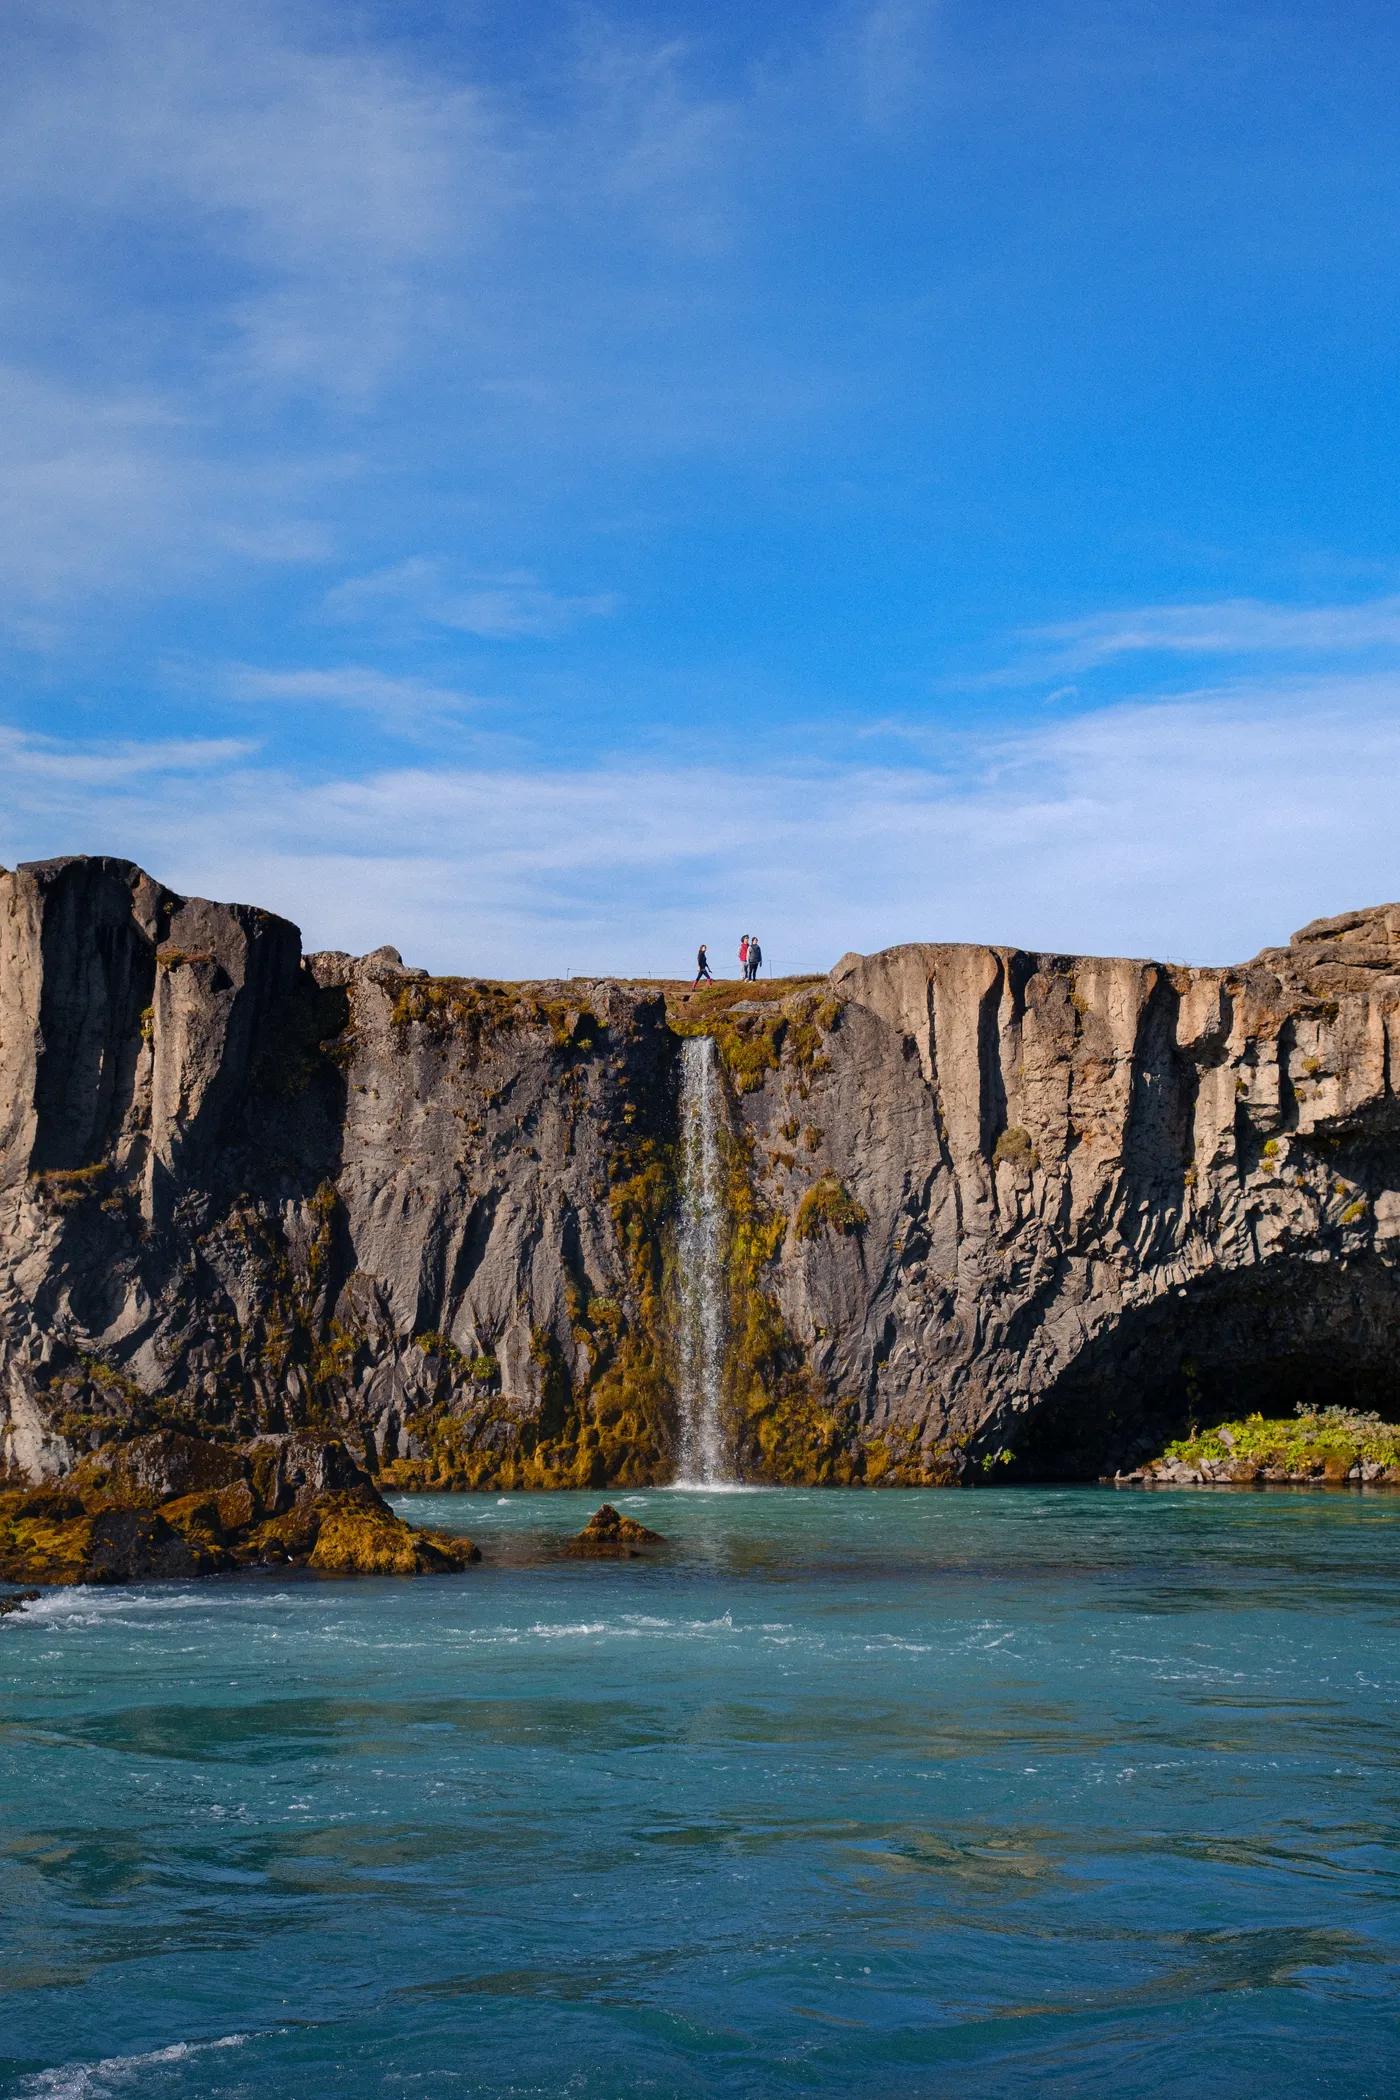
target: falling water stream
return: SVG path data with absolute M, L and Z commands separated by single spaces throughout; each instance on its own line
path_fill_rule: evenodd
M 723 1484 L 726 1478 L 721 1420 L 722 1377 L 726 1322 L 722 1187 L 719 1136 L 719 1084 L 714 1040 L 706 1035 L 685 1039 L 682 1048 L 681 1124 L 682 1128 L 681 1197 L 678 1243 L 680 1318 L 680 1441 L 678 1485 L 709 1487 Z

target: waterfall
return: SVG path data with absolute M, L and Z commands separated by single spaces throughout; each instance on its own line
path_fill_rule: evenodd
M 680 1321 L 680 1440 L 678 1485 L 715 1486 L 725 1479 L 721 1416 L 727 1289 L 723 1247 L 723 1207 L 719 1128 L 719 1089 L 714 1040 L 708 1036 L 687 1037 L 682 1046 L 681 1127 L 681 1199 L 678 1238 Z

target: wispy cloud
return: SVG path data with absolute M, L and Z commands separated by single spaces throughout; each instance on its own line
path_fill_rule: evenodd
M 440 627 L 498 641 L 550 638 L 564 633 L 580 621 L 611 615 L 621 602 L 615 593 L 563 596 L 544 588 L 532 574 L 519 573 L 454 581 L 443 563 L 417 556 L 371 574 L 344 582 L 327 593 L 325 611 L 332 619 Z
M 722 957 L 728 931 L 755 925 L 776 968 L 825 967 L 848 947 L 867 951 L 903 939 L 982 939 L 1054 950 L 1238 960 L 1314 915 L 1400 894 L 1393 811 L 1400 793 L 1400 693 L 1393 678 L 1320 681 L 1281 704 L 1230 691 L 1104 710 L 947 750 L 943 767 L 768 763 L 747 768 L 611 764 L 572 774 L 548 769 L 413 766 L 320 780 L 266 767 L 245 744 L 63 748 L 10 735 L 2 748 L 13 790 L 3 834 L 5 859 L 93 847 L 127 852 L 179 888 L 264 902 L 299 920 L 310 944 L 366 949 L 388 939 L 431 966 L 517 975 L 580 971 L 680 971 L 702 935 Z
M 0 759 L 11 788 L 13 816 L 34 815 L 44 820 L 71 810 L 84 816 L 89 809 L 88 794 L 129 789 L 133 784 L 225 775 L 253 757 L 259 747 L 255 742 L 233 739 L 96 740 L 84 743 L 0 728 Z
M 1028 630 L 1025 640 L 1042 646 L 998 677 L 1010 680 L 1090 670 L 1122 658 L 1151 654 L 1265 658 L 1290 655 L 1329 659 L 1400 649 L 1400 595 L 1355 604 L 1303 607 L 1246 599 L 1183 605 L 1157 605 L 1105 613 Z
M 369 667 L 349 665 L 325 669 L 268 669 L 239 664 L 228 669 L 224 682 L 229 698 L 244 702 L 345 709 L 365 713 L 390 732 L 412 734 L 435 730 L 482 704 L 471 696 L 414 676 L 391 676 Z
M 212 9 L 192 0 L 112 7 L 90 0 L 18 0 L 8 15 L 0 101 L 9 175 L 0 204 L 0 278 L 5 283 L 9 375 L 0 373 L 0 462 L 13 523 L 0 514 L 0 604 L 56 610 L 93 590 L 171 596 L 220 567 L 323 559 L 337 538 L 324 513 L 363 524 L 359 489 L 369 471 L 415 478 L 369 410 L 411 436 L 414 461 L 445 438 L 485 486 L 550 420 L 570 452 L 650 442 L 668 399 L 672 423 L 695 415 L 674 370 L 698 374 L 697 353 L 665 325 L 678 290 L 669 273 L 725 246 L 733 221 L 730 176 L 739 106 L 695 86 L 684 49 L 662 35 L 624 37 L 600 14 L 552 54 L 556 92 L 545 109 L 519 82 L 472 78 L 472 37 L 448 38 L 455 63 L 442 67 L 416 39 L 365 34 L 313 0 Z M 461 586 L 433 617 L 494 639 L 547 634 L 609 608 L 598 596 L 562 600 L 528 578 L 491 576 Z M 618 353 L 634 337 L 646 356 Z

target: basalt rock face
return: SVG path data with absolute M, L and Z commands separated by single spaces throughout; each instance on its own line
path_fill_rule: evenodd
M 383 1484 L 627 1486 L 674 1477 L 686 1373 L 677 1320 L 680 1036 L 702 1030 L 717 1037 L 727 1254 L 724 1429 L 734 1472 L 768 1480 L 895 1483 L 1110 1471 L 1146 1454 L 1189 1419 L 1336 1401 L 1392 1409 L 1400 1391 L 1400 1114 L 1391 1079 L 1400 997 L 1400 905 L 1320 922 L 1239 969 L 1203 969 L 924 944 L 843 959 L 828 979 L 700 994 L 614 983 L 502 986 L 408 970 L 395 952 L 302 957 L 297 929 L 263 911 L 178 898 L 125 861 L 74 858 L 0 876 L 0 1427 L 8 1472 L 30 1482 L 61 1477 L 121 1440 L 167 1428 L 230 1444 L 305 1428 L 340 1439 Z

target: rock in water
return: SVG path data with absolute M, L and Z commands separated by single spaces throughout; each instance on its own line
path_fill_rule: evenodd
M 178 897 L 125 860 L 78 856 L 0 872 L 0 1476 L 33 1488 L 142 1442 L 108 1497 L 169 1527 L 48 1536 L 37 1511 L 24 1519 L 28 1552 L 94 1569 L 189 1557 L 224 1566 L 256 1534 L 268 1556 L 397 1555 L 345 1506 L 323 1533 L 315 1501 L 358 1490 L 344 1463 L 380 1488 L 617 1489 L 673 1480 L 678 1470 L 676 1220 L 682 1032 L 714 1038 L 717 1272 L 724 1278 L 721 1477 L 790 1484 L 941 1484 L 1030 1473 L 1095 1477 L 1141 1466 L 1192 1422 L 1288 1414 L 1295 1403 L 1394 1408 L 1400 1393 L 1400 904 L 1319 920 L 1247 964 L 1199 969 L 940 942 L 845 957 L 826 978 L 683 992 L 600 981 L 517 985 L 423 974 L 390 949 L 302 956 L 297 928 L 265 910 Z M 180 1439 L 248 1462 L 195 1477 Z
M 577 1535 L 579 1540 L 600 1543 L 634 1543 L 663 1542 L 663 1535 L 620 1513 L 612 1505 L 604 1504 L 596 1512 L 582 1532 Z
M 191 1437 L 153 1436 L 116 1447 L 80 1464 L 62 1488 L 0 1492 L 0 1579 L 61 1584 L 108 1584 L 167 1576 L 191 1577 L 257 1563 L 300 1564 L 327 1573 L 417 1574 L 455 1571 L 481 1557 L 471 1540 L 412 1529 L 397 1517 L 340 1443 L 301 1435 L 261 1439 L 245 1449 L 203 1443 Z
M 583 1530 L 570 1541 L 566 1550 L 574 1557 L 613 1558 L 640 1558 L 640 1548 L 647 1544 L 664 1543 L 664 1536 L 619 1513 L 612 1505 L 604 1504 L 595 1513 Z

